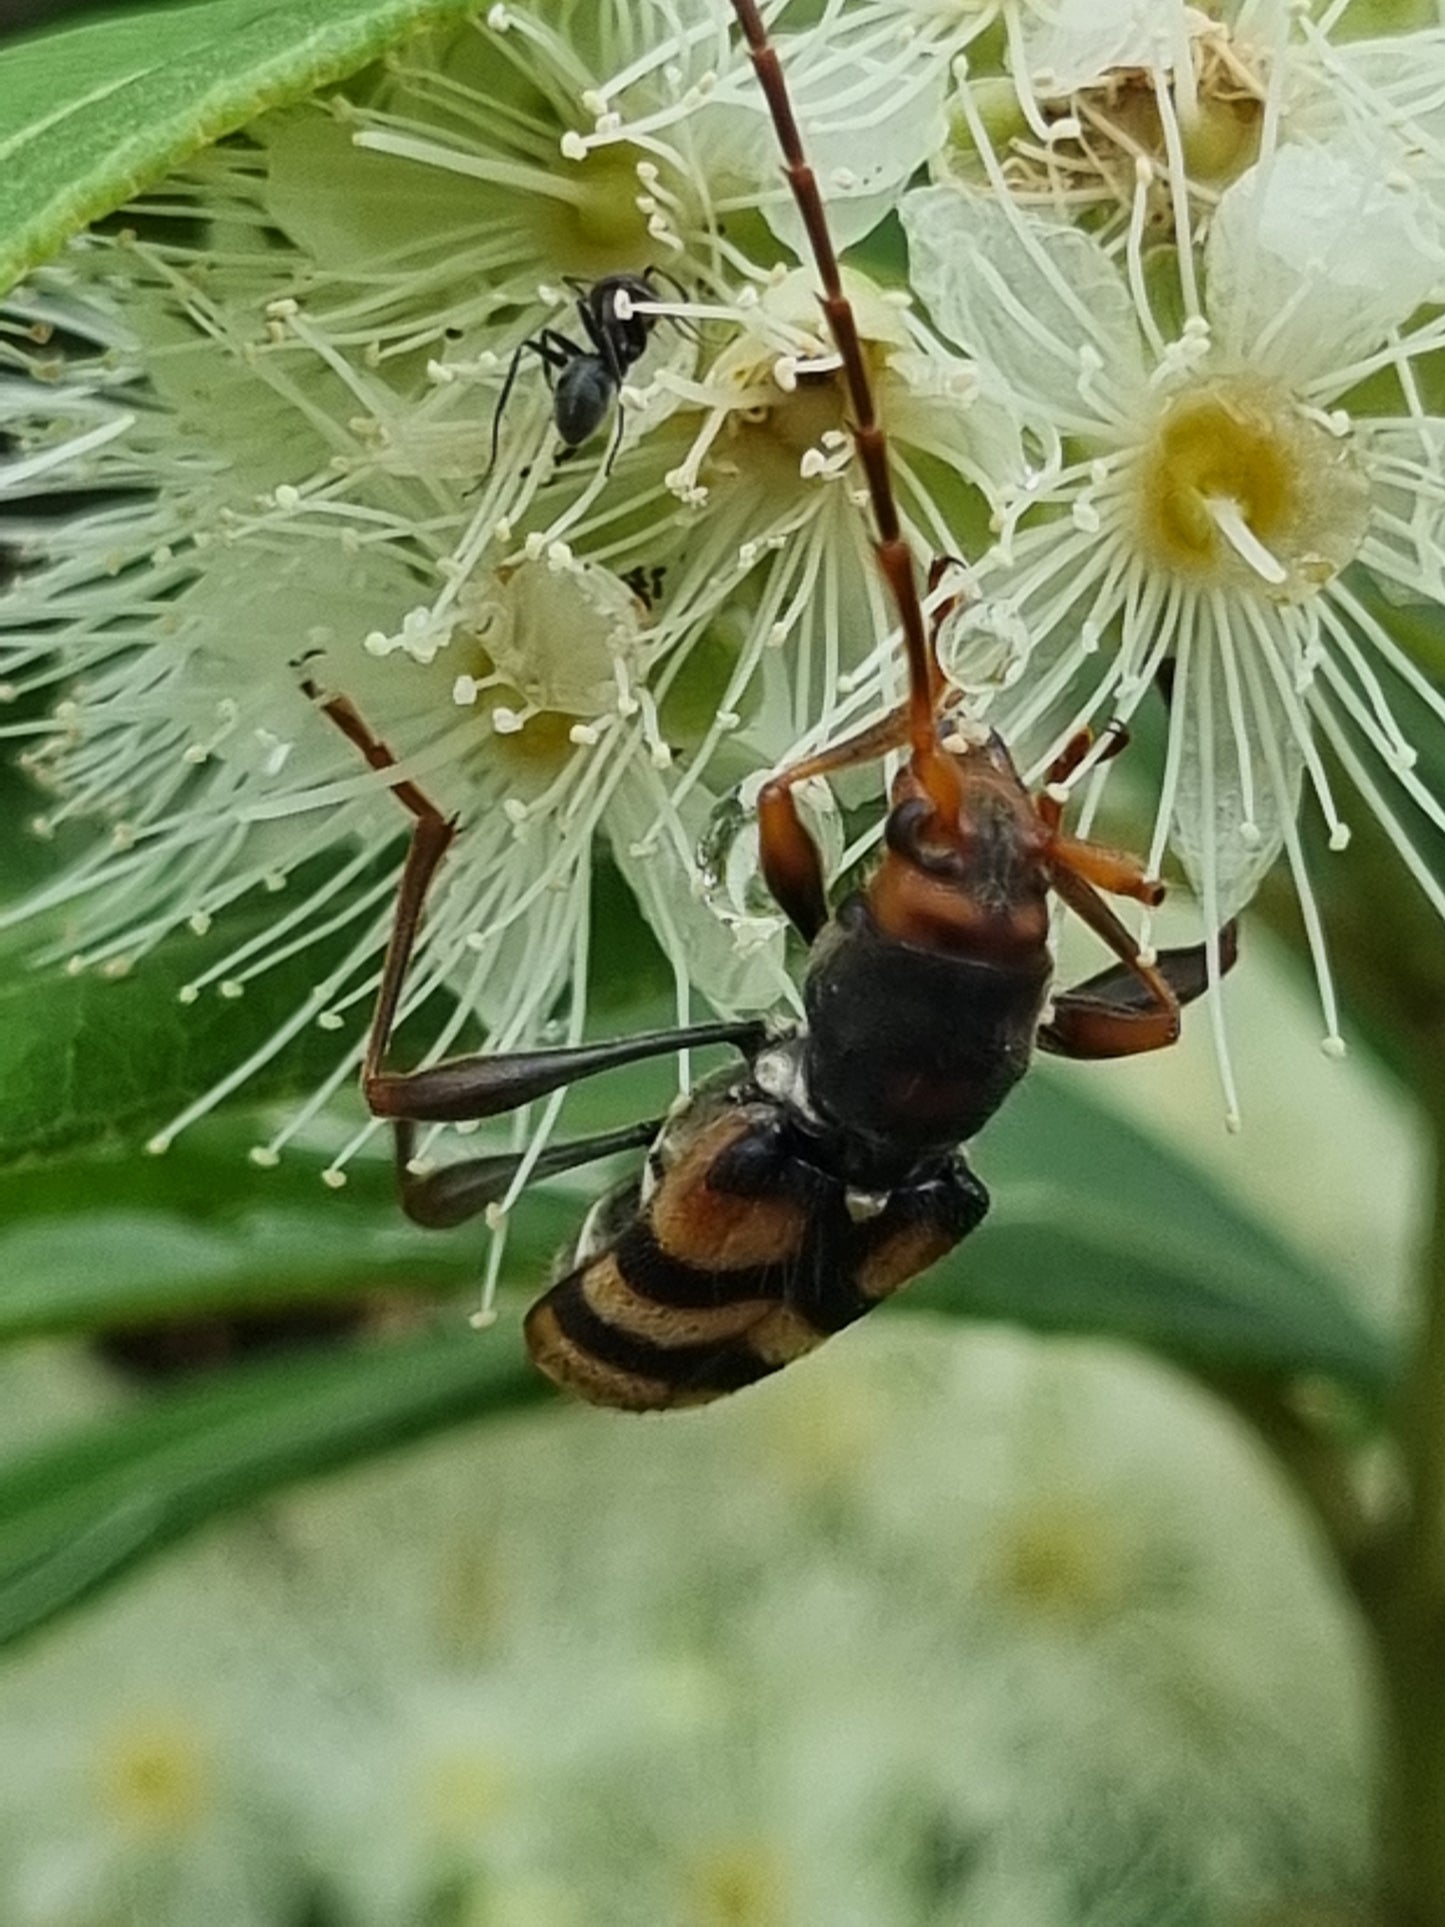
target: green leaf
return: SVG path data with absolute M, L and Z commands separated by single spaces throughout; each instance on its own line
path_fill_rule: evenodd
M 328 873 L 325 859 L 295 873 L 282 895 L 253 897 L 218 916 L 204 938 L 176 931 L 145 953 L 129 973 L 114 980 L 96 971 L 72 978 L 56 967 L 35 968 L 27 954 L 41 939 L 24 927 L 0 956 L 0 1168 L 95 1147 L 115 1138 L 145 1139 L 215 1087 L 287 1027 L 290 1040 L 235 1087 L 244 1104 L 309 1094 L 337 1066 L 370 1013 L 365 999 L 339 1032 L 317 1026 L 326 1002 L 313 993 L 365 927 L 356 922 L 255 978 L 240 998 L 228 999 L 211 986 L 193 1002 L 181 1003 L 181 991 L 240 947 L 267 934 L 292 903 L 305 900 Z M 611 865 L 599 865 L 593 932 L 593 1006 L 601 1033 L 665 1027 L 676 1019 L 673 1003 L 658 996 L 659 979 L 671 981 L 645 923 Z M 667 1108 L 671 1067 L 661 1063 L 640 1076 L 648 1114 Z M 404 1027 L 392 1046 L 394 1063 L 416 1062 L 419 1034 L 436 1028 L 435 1005 L 411 1033 Z M 338 914 L 366 892 L 365 877 L 329 906 Z M 574 1099 L 575 1116 L 591 1117 L 596 1101 L 590 1090 Z M 9 1221 L 11 1202 L 0 1174 L 0 1225 Z M 348 1082 L 341 1100 L 363 1116 Z M 601 1115 L 606 1123 L 628 1113 L 607 1112 L 605 1091 Z M 13 1208 L 26 1209 L 23 1187 Z M 0 845 L 9 821 L 0 814 Z
M 117 10 L 6 47 L 0 58 L 0 291 L 55 252 L 86 223 L 116 208 L 193 153 L 266 111 L 343 78 L 413 31 L 462 22 L 475 9 L 469 0 L 165 0 L 164 4 Z
M 1355 1308 L 1345 1287 L 1290 1246 L 1192 1166 L 1092 1099 L 1079 1077 L 1041 1065 L 980 1140 L 972 1155 L 995 1200 L 989 1219 L 952 1257 L 900 1297 L 899 1306 L 1014 1321 L 1038 1330 L 1110 1334 L 1133 1339 L 1205 1369 L 1227 1364 L 1332 1376 L 1377 1401 L 1390 1384 L 1394 1361 L 1390 1340 Z M 407 1226 L 395 1204 L 389 1167 L 375 1159 L 357 1162 L 340 1194 L 319 1185 L 315 1162 L 293 1156 L 278 1171 L 258 1172 L 242 1155 L 250 1129 L 232 1122 L 184 1138 L 165 1160 L 105 1157 L 0 1178 L 0 1339 L 385 1291 L 465 1289 L 478 1274 L 480 1234 L 475 1226 L 440 1235 Z M 515 1214 L 510 1270 L 518 1279 L 539 1280 L 605 1177 L 595 1172 L 528 1194 Z M 581 1134 L 666 1108 L 671 1067 L 665 1063 L 634 1068 L 576 1093 L 566 1130 Z
M 1074 1074 L 1040 1066 L 980 1140 L 971 1158 L 993 1193 L 993 1210 L 979 1231 L 898 1302 L 914 1308 L 1009 1321 L 1042 1331 L 1126 1337 L 1192 1366 L 1249 1365 L 1286 1375 L 1325 1374 L 1378 1403 L 1390 1386 L 1396 1361 L 1392 1344 L 1351 1302 L 1345 1287 L 1297 1252 L 1192 1165 L 1083 1093 Z
M 546 1384 L 497 1336 L 482 1342 L 459 1318 L 453 1328 L 418 1339 L 237 1369 L 85 1427 L 0 1473 L 0 1644 L 10 1643 L 75 1605 L 131 1567 L 216 1516 L 292 1481 L 343 1466 L 453 1424 L 510 1412 L 542 1397 Z
M 392 1200 L 360 1202 L 325 1191 L 312 1175 L 308 1203 L 287 1208 L 268 1203 L 224 1224 L 199 1223 L 156 1210 L 113 1208 L 28 1220 L 0 1232 L 0 1344 L 41 1335 L 254 1313 L 282 1307 L 417 1293 L 448 1293 L 480 1283 L 486 1232 L 476 1225 L 446 1237 L 409 1226 Z M 575 1229 L 586 1205 L 576 1197 L 549 1190 L 520 1204 L 509 1233 L 508 1259 L 515 1276 L 541 1281 L 553 1253 Z
M 30 1157 L 56 1154 L 119 1133 L 150 1133 L 268 1043 L 287 1020 L 300 1016 L 295 1036 L 245 1083 L 251 1101 L 313 1088 L 344 1054 L 347 1036 L 316 1027 L 323 1005 L 312 990 L 356 935 L 353 928 L 276 966 L 242 997 L 226 1000 L 212 989 L 187 1005 L 179 1001 L 181 990 L 211 964 L 269 928 L 279 915 L 275 898 L 227 913 L 203 939 L 181 932 L 158 944 L 130 974 L 113 980 L 93 971 L 72 978 L 55 969 L 34 969 L 12 954 L 4 958 L 0 987 L 0 1166 Z M 311 886 L 298 874 L 289 889 L 299 895 Z

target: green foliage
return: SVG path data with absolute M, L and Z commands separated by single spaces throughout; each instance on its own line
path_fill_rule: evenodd
M 335 937 L 279 964 L 253 993 L 229 1000 L 212 989 L 190 1004 L 179 1002 L 180 991 L 209 966 L 276 923 L 279 898 L 239 907 L 200 939 L 182 931 L 159 944 L 134 973 L 114 979 L 92 972 L 73 977 L 30 969 L 21 955 L 0 969 L 0 1086 L 7 1097 L 0 1118 L 0 1164 L 84 1147 L 111 1136 L 152 1130 L 269 1041 L 280 1025 L 304 1013 L 293 1042 L 259 1072 L 247 1089 L 252 1100 L 312 1087 L 336 1062 L 345 1040 L 315 1023 L 323 1007 L 312 988 L 355 935 Z
M 159 4 L 98 15 L 5 49 L 0 108 L 0 292 L 49 256 L 90 220 L 109 212 L 203 146 L 238 128 L 269 108 L 294 100 L 363 66 L 410 31 L 462 21 L 471 10 L 466 0 L 164 0 Z
M 542 1285 L 548 1257 L 581 1217 L 580 1196 L 541 1192 L 520 1210 L 509 1248 L 507 1310 L 497 1331 L 476 1335 L 454 1307 L 436 1336 L 396 1343 L 368 1339 L 310 1351 L 281 1365 L 239 1365 L 79 1427 L 0 1478 L 0 1641 L 20 1636 L 211 1518 L 289 1483 L 443 1428 L 508 1411 L 546 1388 L 517 1355 L 515 1307 Z M 1333 1283 L 1194 1171 L 1045 1068 L 990 1131 L 977 1160 L 997 1193 L 995 1216 L 945 1264 L 899 1298 L 897 1306 L 960 1318 L 1007 1319 L 1039 1330 L 1129 1336 L 1201 1371 L 1233 1366 L 1328 1374 L 1374 1403 L 1388 1385 L 1390 1351 Z M 440 1236 L 407 1228 L 394 1208 L 386 1167 L 361 1163 L 344 1193 L 328 1194 L 303 1159 L 266 1174 L 245 1163 L 237 1130 L 202 1130 L 162 1160 L 78 1158 L 0 1178 L 0 1340 L 367 1297 L 447 1293 L 475 1286 L 481 1239 L 473 1227 Z M 657 1103 L 656 1069 L 619 1075 L 603 1108 L 619 1116 Z M 827 1354 L 794 1370 L 826 1371 Z
M 509 1347 L 476 1344 L 461 1321 L 444 1332 L 389 1345 L 359 1346 L 338 1355 L 243 1367 L 195 1388 L 166 1395 L 87 1428 L 0 1471 L 0 1644 L 33 1629 L 214 1515 L 284 1484 L 402 1444 L 445 1425 L 509 1412 L 540 1397 L 541 1386 Z

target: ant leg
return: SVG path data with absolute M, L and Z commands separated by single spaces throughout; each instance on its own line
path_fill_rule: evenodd
M 493 412 L 488 473 L 495 464 L 498 452 L 502 417 L 514 385 L 523 355 L 529 350 L 537 356 L 542 366 L 550 390 L 554 385 L 554 374 L 586 351 L 555 330 L 543 328 L 538 337 L 525 339 L 519 343 L 511 358 L 501 392 Z
M 910 711 L 905 705 L 848 738 L 777 773 L 762 786 L 757 801 L 761 869 L 770 894 L 805 940 L 811 943 L 827 921 L 829 914 L 818 847 L 801 820 L 792 791 L 798 782 L 879 758 L 909 741 Z
M 519 343 L 510 360 L 507 373 L 492 418 L 488 474 L 495 465 L 499 449 L 500 431 L 503 414 L 515 382 L 524 353 L 534 345 L 529 339 Z
M 603 470 L 604 478 L 610 475 L 621 446 L 625 421 L 625 411 L 620 398 L 616 405 L 616 423 Z
M 1102 1059 L 1135 1054 L 1172 1044 L 1178 1032 L 1177 1013 L 1159 1005 L 1137 972 L 1125 964 L 1108 969 L 1056 999 L 1052 1020 L 1040 1029 L 1036 1041 L 1047 1052 L 1082 1059 Z M 1155 969 L 1178 1007 L 1193 1001 L 1209 988 L 1209 944 L 1203 943 L 1160 952 Z M 1237 926 L 1232 920 L 1218 933 L 1218 975 L 1222 977 L 1233 967 L 1238 955 Z
M 415 1133 L 411 1120 L 399 1119 L 394 1122 L 397 1173 L 402 1209 L 413 1221 L 429 1229 L 449 1229 L 468 1221 L 505 1196 L 527 1154 L 509 1153 L 471 1158 L 419 1175 L 410 1169 Z M 531 1176 L 539 1180 L 619 1152 L 643 1148 L 654 1140 L 663 1120 L 652 1119 L 588 1138 L 546 1147 L 533 1161 Z
M 525 345 L 532 346 L 548 368 L 560 370 L 579 358 L 585 357 L 589 352 L 574 340 L 555 329 L 547 327 L 540 330 L 539 336 Z

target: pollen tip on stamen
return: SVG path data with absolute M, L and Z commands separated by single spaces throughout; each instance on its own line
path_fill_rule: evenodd
M 488 1229 L 494 1232 L 498 1231 L 506 1224 L 508 1214 L 498 1203 L 494 1202 L 486 1206 L 484 1214 L 484 1221 Z
M 1349 846 L 1352 834 L 1349 825 L 1341 821 L 1334 824 L 1331 828 L 1328 841 L 1328 847 L 1331 852 L 1341 852 Z
M 342 1169 L 333 1165 L 326 1168 L 320 1173 L 321 1181 L 326 1187 L 332 1190 L 339 1190 L 345 1187 L 348 1181 L 347 1173 Z
M 159 1133 L 151 1137 L 146 1143 L 144 1148 L 148 1155 L 155 1156 L 165 1155 L 171 1147 L 172 1139 L 164 1133 Z
M 1322 1037 L 1320 1047 L 1323 1055 L 1334 1061 L 1339 1061 L 1347 1055 L 1346 1041 L 1337 1032 L 1331 1032 Z
M 1225 1111 L 1224 1120 L 1224 1125 L 1227 1132 L 1232 1135 L 1238 1135 L 1242 1128 L 1242 1119 L 1239 1110 L 1232 1107 Z
M 1247 849 L 1254 850 L 1261 846 L 1263 838 L 1259 825 L 1251 819 L 1246 819 L 1239 824 L 1237 833 L 1241 842 Z
M 273 1147 L 266 1145 L 251 1146 L 247 1154 L 249 1161 L 259 1169 L 273 1169 L 280 1165 L 280 1155 Z
M 1146 968 L 1154 968 L 1158 962 L 1158 951 L 1152 944 L 1141 944 L 1138 953 L 1137 962 Z
M 494 1307 L 488 1307 L 474 1312 L 470 1314 L 467 1321 L 471 1329 L 478 1332 L 488 1330 L 498 1322 L 499 1314 Z

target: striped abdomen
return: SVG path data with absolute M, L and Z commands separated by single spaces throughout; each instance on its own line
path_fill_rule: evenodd
M 847 1211 L 842 1183 L 792 1154 L 778 1108 L 766 1101 L 718 1103 L 715 1095 L 699 1094 L 695 1109 L 667 1128 L 652 1156 L 655 1183 L 645 1203 L 639 1188 L 625 1201 L 611 1237 L 580 1260 L 528 1313 L 525 1336 L 536 1364 L 556 1382 L 593 1403 L 641 1411 L 700 1404 L 769 1375 L 862 1314 L 940 1257 L 982 1218 L 987 1196 L 961 1163 L 927 1183 L 898 1189 L 880 1213 L 857 1223 Z

